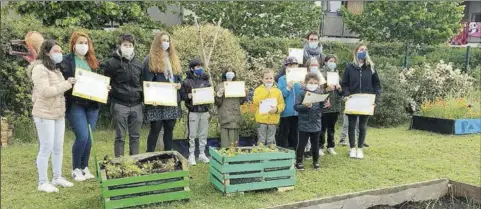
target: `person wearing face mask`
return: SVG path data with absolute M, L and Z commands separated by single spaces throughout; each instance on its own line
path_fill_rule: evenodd
M 135 57 L 134 49 L 135 43 L 134 37 L 129 34 L 123 34 L 119 36 L 118 44 L 118 48 L 113 52 L 112 57 L 105 61 L 101 66 L 104 70 L 105 76 L 110 77 L 112 88 L 110 92 L 110 97 L 111 113 L 115 123 L 116 134 L 114 144 L 114 154 L 116 158 L 124 155 L 124 136 L 127 129 L 129 134 L 129 155 L 134 155 L 139 153 L 139 143 L 140 131 L 143 119 L 142 94 L 142 62 Z
M 192 100 L 192 90 L 197 88 L 201 88 L 210 87 L 209 76 L 204 71 L 203 67 L 203 63 L 198 59 L 194 59 L 189 61 L 189 69 L 186 73 L 186 78 L 183 83 L 183 89 L 182 96 L 186 106 L 189 112 L 188 114 L 189 138 L 189 156 L 188 160 L 190 165 L 196 165 L 195 152 L 195 139 L 198 138 L 199 140 L 199 161 L 208 164 L 209 160 L 205 154 L 205 149 L 207 142 L 209 123 L 210 113 L 209 115 L 210 104 L 197 105 L 193 105 Z
M 237 79 L 235 71 L 227 70 L 222 75 L 222 82 L 217 85 L 215 89 L 216 94 L 215 97 L 215 104 L 218 108 L 218 117 L 221 130 L 221 147 L 226 148 L 234 143 L 239 141 L 239 131 L 241 119 L 241 115 L 240 106 L 246 101 L 245 98 L 241 98 L 237 97 L 233 98 L 225 98 L 225 92 L 224 83 L 227 82 L 234 81 Z
M 173 133 L 176 122 L 181 116 L 181 92 L 180 92 L 182 80 L 181 76 L 182 72 L 179 57 L 175 48 L 171 41 L 171 36 L 163 31 L 155 34 L 154 39 L 151 45 L 149 55 L 144 59 L 143 68 L 143 81 L 170 83 L 177 89 L 177 106 L 167 106 L 145 105 L 145 120 L 150 123 L 150 130 L 147 139 L 147 152 L 154 152 L 156 149 L 157 142 L 159 135 L 163 132 L 163 136 L 164 150 L 172 150 L 173 138 Z
M 43 43 L 39 50 L 38 60 L 31 64 L 29 68 L 33 82 L 32 102 L 33 101 L 32 115 L 35 123 L 38 137 L 39 145 L 38 153 L 36 162 L 38 171 L 38 191 L 50 193 L 59 191 L 56 186 L 67 187 L 74 186 L 62 176 L 62 169 L 63 149 L 65 126 L 65 103 L 64 92 L 71 89 L 76 79 L 70 76 L 66 81 L 55 64 L 62 62 L 62 50 L 55 40 L 48 40 Z M 49 182 L 47 173 L 50 154 L 52 157 L 53 181 Z
M 280 113 L 285 110 L 285 106 L 284 99 L 282 93 L 279 89 L 274 86 L 274 74 L 273 70 L 269 69 L 264 69 L 261 73 L 262 77 L 261 78 L 263 84 L 256 88 L 254 92 L 253 105 L 257 108 L 255 116 L 255 121 L 259 124 L 258 131 L 258 143 L 262 143 L 266 145 L 276 144 L 275 136 L 276 134 L 276 127 L 280 120 Z M 278 102 L 276 106 L 271 106 L 268 113 L 260 113 L 259 108 L 260 104 L 267 99 L 274 99 Z
M 287 82 L 286 75 L 284 75 L 279 78 L 278 85 L 279 90 L 281 90 L 285 103 L 285 109 L 281 112 L 280 127 L 279 139 L 278 145 L 285 148 L 292 147 L 294 150 L 297 145 L 298 139 L 298 126 L 297 128 L 298 120 L 298 113 L 294 110 L 295 100 L 296 94 L 300 92 L 302 88 L 300 82 Z M 284 65 L 286 66 L 286 69 L 298 67 L 298 62 L 296 58 L 288 55 L 284 61 Z
M 327 82 L 323 87 L 329 94 L 330 101 L 331 107 L 322 109 L 322 126 L 320 138 L 320 153 L 323 153 L 324 146 L 326 141 L 325 135 L 327 130 L 327 151 L 329 154 L 336 155 L 335 148 L 334 136 L 335 130 L 335 125 L 337 121 L 339 114 L 341 110 L 341 102 L 342 90 L 340 84 L 332 85 L 327 85 Z M 339 73 L 336 69 L 337 57 L 334 55 L 327 55 L 324 60 L 325 66 L 321 72 L 324 78 L 327 78 L 327 73 L 336 73 L 339 77 Z
M 318 32 L 314 31 L 310 31 L 306 36 L 306 42 L 304 46 L 303 63 L 305 63 L 300 66 L 303 67 L 307 67 L 310 65 L 307 65 L 308 60 L 312 59 L 313 58 L 317 60 L 319 64 L 323 65 L 323 62 L 325 55 L 323 54 L 322 45 L 319 44 L 319 36 Z M 278 82 L 280 78 L 281 77 L 286 74 L 286 67 L 284 64 L 279 70 L 276 75 L 275 77 L 275 81 Z
M 374 64 L 369 56 L 366 45 L 360 44 L 353 52 L 353 63 L 347 65 L 342 82 L 342 87 L 344 91 L 344 96 L 348 97 L 353 94 L 365 93 L 366 94 L 376 94 L 375 103 L 376 105 L 379 100 L 381 89 L 380 80 L 377 73 L 374 69 Z M 350 158 L 364 159 L 363 149 L 366 133 L 366 128 L 369 116 L 367 115 L 360 115 L 348 114 L 349 125 L 348 132 L 350 148 Z M 355 129 L 357 120 L 359 120 L 359 136 L 357 146 L 356 150 L 355 135 Z
M 319 36 L 318 32 L 314 31 L 310 31 L 306 36 L 306 42 L 304 46 L 304 50 L 303 63 L 307 63 L 307 60 L 313 58 L 317 59 L 318 63 L 323 66 L 325 56 L 323 53 L 323 49 L 321 44 L 319 42 Z M 309 65 L 305 65 L 306 67 Z
M 304 96 L 309 93 L 322 94 L 325 92 L 320 88 L 320 80 L 318 74 L 310 72 L 306 76 L 305 81 L 306 85 L 300 93 L 296 97 L 296 101 L 295 110 L 299 112 L 299 142 L 296 149 L 296 169 L 300 170 L 304 170 L 303 161 L 304 153 L 307 142 L 309 139 L 311 141 L 313 160 L 313 167 L 316 171 L 320 168 L 319 159 L 319 139 L 321 130 L 322 122 L 321 120 L 322 116 L 322 109 L 330 107 L 329 99 L 323 102 L 311 103 L 303 104 Z
M 66 115 L 68 122 L 72 129 L 75 135 L 75 141 L 72 147 L 72 176 L 75 181 L 82 181 L 95 178 L 95 176 L 89 170 L 88 165 L 91 148 L 91 141 L 89 131 L 89 125 L 94 132 L 96 126 L 99 110 L 99 106 L 98 102 L 78 97 L 72 95 L 72 90 L 70 90 L 65 93 L 66 101 Z M 77 69 L 81 69 L 89 71 L 96 71 L 99 66 L 99 63 L 96 58 L 92 41 L 86 33 L 80 32 L 73 32 L 70 41 L 70 53 L 64 56 L 60 67 L 64 78 L 74 77 Z

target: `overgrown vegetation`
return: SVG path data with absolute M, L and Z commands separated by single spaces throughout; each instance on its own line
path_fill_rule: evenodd
M 122 157 L 115 162 L 107 156 L 105 156 L 104 160 L 101 165 L 102 165 L 102 169 L 105 169 L 107 177 L 107 179 L 112 179 L 145 175 L 156 173 L 170 172 L 176 170 L 181 170 L 182 166 L 182 162 L 178 158 L 173 155 L 168 155 L 168 157 L 164 156 L 163 157 L 159 156 L 155 158 L 151 158 L 141 161 L 137 161 L 127 156 Z
M 227 148 L 220 148 L 218 152 L 222 155 L 229 157 L 233 157 L 233 156 L 251 153 L 257 153 L 274 152 L 279 151 L 279 150 L 275 144 L 273 144 L 266 146 L 262 143 L 257 143 L 259 144 L 248 148 L 244 147 L 239 147 L 237 146 L 238 142 L 234 142 Z

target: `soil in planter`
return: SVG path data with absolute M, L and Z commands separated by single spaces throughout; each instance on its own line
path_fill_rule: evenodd
M 172 154 L 164 154 L 162 155 L 158 155 L 140 160 L 136 161 L 127 157 L 121 159 L 120 163 L 114 163 L 111 159 L 106 156 L 103 163 L 101 165 L 101 169 L 105 169 L 106 174 L 108 179 L 112 179 L 137 176 L 146 175 L 157 173 L 161 173 L 179 170 L 182 170 L 182 161 Z
M 393 206 L 383 205 L 379 205 L 368 208 L 369 209 L 427 209 L 425 208 L 434 209 L 477 209 L 481 208 L 481 204 L 474 203 L 472 200 L 458 197 L 452 198 L 450 196 L 446 196 L 436 200 L 430 200 L 418 202 L 413 202 L 409 201 Z
M 219 153 L 224 156 L 232 157 L 238 155 L 252 153 L 259 153 L 272 152 L 276 152 L 281 151 L 274 145 L 272 145 L 266 146 L 261 143 L 260 142 L 258 146 L 252 146 L 252 148 L 245 148 L 233 146 L 237 143 L 234 143 L 234 144 L 227 148 L 222 148 L 218 150 Z

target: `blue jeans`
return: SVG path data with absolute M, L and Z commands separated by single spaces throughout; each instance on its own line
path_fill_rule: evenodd
M 75 141 L 72 147 L 72 166 L 73 170 L 78 169 L 84 169 L 88 166 L 89 156 L 90 158 L 91 142 L 88 126 L 90 125 L 93 132 L 98 118 L 99 108 L 94 108 L 81 106 L 73 103 L 67 112 L 67 119 L 75 135 Z

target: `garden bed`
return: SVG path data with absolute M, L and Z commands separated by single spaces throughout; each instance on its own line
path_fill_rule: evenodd
M 164 151 L 166 152 L 146 153 L 137 155 L 109 160 L 106 159 L 103 163 L 99 163 L 99 168 L 98 173 L 101 184 L 101 193 L 105 209 L 131 207 L 178 200 L 184 200 L 189 199 L 191 195 L 189 187 L 189 172 L 185 158 L 176 151 Z
M 340 209 L 345 208 L 368 209 L 404 209 L 431 208 L 444 209 L 471 208 L 479 208 L 481 201 L 481 187 L 443 179 L 439 179 L 430 181 L 404 185 L 387 188 L 347 194 L 300 202 L 273 207 L 273 209 L 288 209 L 299 208 L 308 209 L 312 208 L 325 209 Z
M 212 184 L 219 190 L 225 194 L 235 193 L 247 191 L 277 188 L 280 190 L 288 189 L 292 189 L 296 183 L 296 172 L 294 167 L 295 155 L 293 151 L 274 146 L 273 149 L 267 152 L 262 151 L 262 144 L 257 147 L 236 147 L 237 152 L 230 150 L 235 148 L 222 149 L 210 148 L 209 152 L 212 158 L 209 165 L 209 177 Z
M 444 134 L 453 134 L 457 135 L 468 134 L 481 133 L 481 119 L 447 119 L 430 117 L 418 116 L 413 116 L 412 121 L 412 129 L 421 130 Z

